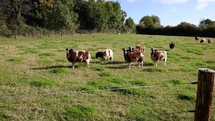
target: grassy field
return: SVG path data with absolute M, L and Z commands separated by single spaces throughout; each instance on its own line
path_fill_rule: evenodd
M 49 121 L 56 120 L 64 121 L 67 120 L 73 121 L 80 120 L 90 121 L 91 120 L 111 120 L 146 121 L 154 121 L 158 120 L 167 121 L 186 121 L 194 119 L 194 113 L 186 112 L 195 109 L 195 104 L 197 85 L 192 85 L 187 83 L 198 81 L 198 68 L 208 68 L 215 69 L 215 44 L 201 44 L 193 39 L 195 37 L 184 37 L 141 35 L 131 34 L 122 35 L 106 34 L 95 34 L 87 35 L 56 36 L 35 38 L 27 37 L 18 37 L 17 39 L 0 37 L 0 121 L 8 121 L 12 120 L 16 121 L 39 120 Z M 142 43 L 146 45 L 143 68 L 139 68 L 136 62 L 132 63 L 131 69 L 128 69 L 123 57 L 123 53 L 122 48 L 132 47 Z M 74 71 L 71 67 L 71 63 L 66 60 L 66 48 L 81 49 L 85 49 L 91 51 L 92 60 L 90 69 L 86 68 L 85 63 L 76 63 Z M 161 50 L 167 50 L 168 56 L 167 66 L 165 67 L 162 62 L 158 62 L 158 67 L 154 67 L 150 55 L 150 48 L 155 47 Z M 95 52 L 108 48 L 114 50 L 114 62 L 101 65 L 101 59 L 95 59 Z M 170 52 L 168 46 L 171 41 L 176 42 L 176 49 Z M 211 120 L 215 121 L 215 110 L 213 109 Z M 108 90 L 114 88 L 121 88 L 114 90 Z

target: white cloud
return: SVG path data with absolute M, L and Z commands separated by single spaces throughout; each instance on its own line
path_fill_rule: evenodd
M 152 1 L 159 2 L 165 4 L 170 4 L 183 3 L 187 2 L 189 0 L 154 0 Z
M 201 10 L 208 6 L 210 2 L 215 2 L 215 0 L 198 0 L 196 9 Z

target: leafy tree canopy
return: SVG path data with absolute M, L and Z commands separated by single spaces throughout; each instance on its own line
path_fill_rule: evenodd
M 153 27 L 160 27 L 161 25 L 160 26 L 160 21 L 159 17 L 154 15 L 150 16 L 147 15 L 147 16 L 142 17 L 140 20 L 139 24 L 143 25 L 145 27 L 150 27 L 148 28 Z

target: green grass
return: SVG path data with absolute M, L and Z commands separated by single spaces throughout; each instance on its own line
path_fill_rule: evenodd
M 41 87 L 52 86 L 57 85 L 57 81 L 53 80 L 55 79 L 43 78 L 35 78 L 31 79 L 25 78 L 21 78 L 18 83 L 22 83 L 22 85 L 27 85 L 35 87 Z
M 19 54 L 34 54 L 38 53 L 38 49 L 36 48 L 25 48 L 20 50 L 24 51 Z
M 53 53 L 43 53 L 39 54 L 39 56 L 55 56 L 55 54 Z
M 192 101 L 190 100 L 194 101 L 195 100 L 195 96 L 194 95 L 184 94 L 179 94 L 178 97 L 178 99 L 183 100 Z
M 194 113 L 187 113 L 186 110 L 191 110 L 195 108 L 195 104 L 197 85 L 188 84 L 198 80 L 198 68 L 208 68 L 215 69 L 215 44 L 203 44 L 197 43 L 193 37 L 164 36 L 148 35 L 124 34 L 119 35 L 113 34 L 99 34 L 88 34 L 64 36 L 55 36 L 35 38 L 27 37 L 18 37 L 17 39 L 0 37 L 0 91 L 0 120 L 4 121 L 19 120 L 62 120 L 60 121 L 69 120 L 74 121 L 78 120 L 91 121 L 95 120 L 116 121 L 128 120 L 141 121 L 181 121 L 194 120 Z M 137 62 L 133 62 L 130 69 L 128 69 L 128 64 L 124 61 L 122 48 L 134 47 L 138 44 L 146 44 L 146 50 L 144 54 L 144 68 L 139 68 Z M 75 50 L 89 50 L 92 57 L 90 68 L 87 68 L 85 63 L 75 63 L 75 69 L 71 69 L 71 63 L 66 60 L 66 48 L 72 48 Z M 154 67 L 153 63 L 150 57 L 150 49 L 155 47 L 159 50 L 167 50 L 168 55 L 167 66 L 164 66 L 163 62 L 158 62 L 158 67 Z M 102 65 L 100 59 L 95 59 L 95 53 L 107 48 L 114 50 L 114 62 Z M 169 44 L 172 41 L 177 44 L 174 50 L 169 50 Z M 211 120 L 215 121 L 215 112 L 213 109 Z
M 68 74 L 69 73 L 69 69 L 63 68 L 53 68 L 55 69 L 51 69 L 50 72 L 53 73 L 57 74 L 64 73 Z
M 90 105 L 82 105 L 78 104 L 80 105 L 73 105 L 69 107 L 66 107 L 63 112 L 62 115 L 63 115 L 63 119 L 65 120 L 75 120 L 73 121 L 80 120 L 93 120 L 96 114 L 96 110 L 94 106 Z M 58 119 L 61 120 L 62 120 L 62 119 Z
M 25 58 L 21 57 L 17 57 L 9 59 L 8 60 L 8 61 L 13 62 L 21 62 L 25 60 Z

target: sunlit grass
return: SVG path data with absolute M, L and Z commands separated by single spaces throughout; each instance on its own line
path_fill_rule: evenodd
M 64 119 L 65 120 L 93 120 L 96 115 L 97 110 L 96 110 L 94 106 L 90 105 L 82 105 L 78 104 L 80 105 L 73 105 L 69 107 L 66 107 L 61 115 L 64 115 L 59 117 L 63 117 L 58 120 L 60 120 Z
M 21 62 L 25 60 L 25 58 L 21 57 L 17 57 L 9 59 L 8 60 L 8 61 L 13 62 Z
M 197 85 L 189 84 L 198 80 L 198 68 L 208 68 L 215 69 L 215 44 L 201 44 L 196 42 L 193 37 L 162 36 L 150 35 L 123 34 L 119 35 L 113 34 L 88 34 L 65 36 L 37 37 L 39 38 L 18 37 L 17 39 L 9 38 L 0 39 L 0 66 L 0 97 L 5 96 L 8 98 L 0 99 L 0 120 L 6 121 L 15 120 L 96 120 L 137 120 L 141 121 L 148 120 L 153 121 L 194 120 L 194 115 L 190 113 L 177 113 L 189 109 L 195 109 L 195 103 Z M 124 62 L 122 48 L 134 47 L 138 44 L 146 44 L 146 50 L 144 54 L 144 68 L 139 68 L 137 62 L 133 62 L 131 69 L 128 69 L 128 63 Z M 87 68 L 85 62 L 75 64 L 75 69 L 71 69 L 71 64 L 66 58 L 66 48 L 72 48 L 75 50 L 87 50 L 91 52 L 92 59 L 90 64 L 91 68 Z M 163 62 L 158 61 L 158 67 L 155 67 L 150 57 L 150 48 L 155 47 L 159 50 L 166 50 L 168 54 L 167 64 L 165 67 Z M 96 52 L 110 47 L 114 52 L 114 63 L 108 62 L 102 65 L 100 59 L 95 59 Z M 176 48 L 170 51 L 168 44 L 172 41 L 176 43 Z M 215 119 L 213 110 L 211 121 Z

